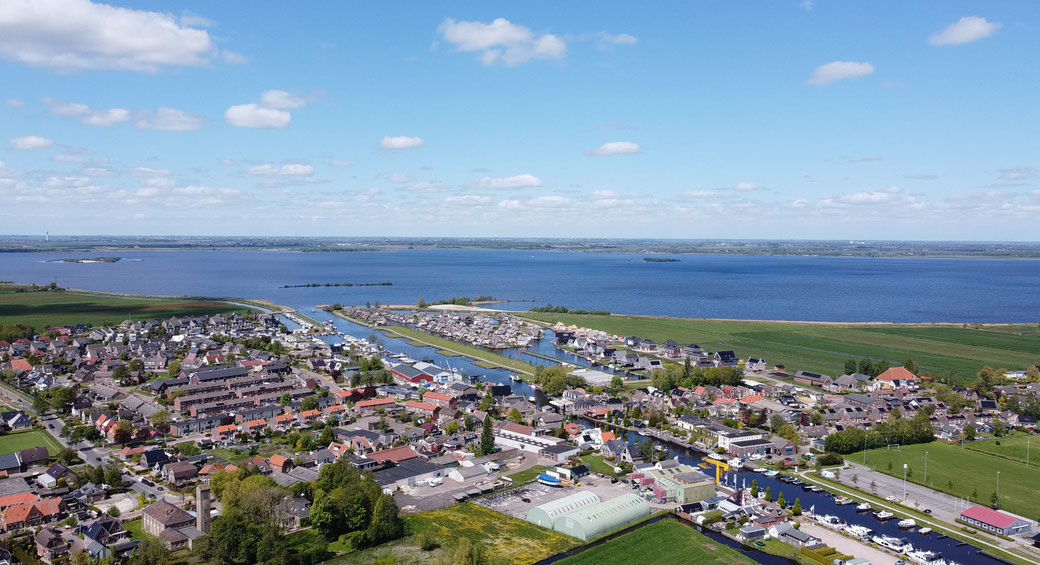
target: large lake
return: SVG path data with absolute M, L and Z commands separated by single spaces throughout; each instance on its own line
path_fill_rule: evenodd
M 497 298 L 535 301 L 506 304 L 500 308 L 522 310 L 547 303 L 582 309 L 608 310 L 615 313 L 713 318 L 835 321 L 950 322 L 1040 322 L 1040 260 L 900 259 L 694 255 L 673 256 L 679 262 L 645 262 L 642 255 L 487 250 L 426 250 L 422 251 L 321 253 L 212 251 L 122 252 L 124 259 L 116 263 L 85 264 L 54 262 L 66 258 L 96 256 L 91 254 L 0 253 L 0 280 L 41 284 L 55 280 L 63 287 L 104 291 L 164 295 L 193 295 L 262 298 L 302 309 L 338 302 L 344 304 L 414 304 L 421 296 L 429 302 L 457 296 L 491 295 Z M 393 286 L 358 287 L 279 288 L 284 285 L 333 282 L 374 283 L 389 281 Z

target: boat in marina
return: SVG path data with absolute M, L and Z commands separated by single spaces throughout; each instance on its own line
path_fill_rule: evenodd
M 818 486 L 811 486 L 806 489 L 807 490 L 816 493 L 822 492 L 824 489 Z
M 767 473 L 767 469 L 763 468 L 753 468 L 752 471 L 755 472 L 764 474 Z
M 910 562 L 922 565 L 947 565 L 947 561 L 943 558 L 942 554 L 937 552 L 924 550 L 909 552 L 906 556 Z
M 850 535 L 864 540 L 869 538 L 873 532 L 872 530 L 864 526 L 856 525 L 846 525 L 843 531 Z
M 907 539 L 884 535 L 876 535 L 871 538 L 871 541 L 882 547 L 904 554 L 907 554 L 913 551 L 913 546 L 906 540 Z
M 924 527 L 920 529 L 919 528 L 918 533 L 922 535 L 928 535 L 932 532 L 931 528 L 927 527 Z
M 879 511 L 873 513 L 874 517 L 880 520 L 884 521 L 893 518 L 895 514 L 885 511 Z
M 515 381 L 520 381 L 521 379 L 518 375 L 514 374 L 510 374 L 509 376 L 510 380 Z
M 859 512 L 863 512 L 870 511 L 871 507 L 869 503 L 865 502 L 861 503 L 856 506 L 856 511 Z
M 727 463 L 730 467 L 736 468 L 741 467 L 742 463 L 741 459 L 735 458 L 734 459 L 730 459 Z
M 778 471 L 772 470 L 768 471 L 766 471 L 762 474 L 768 477 L 774 477 L 778 475 Z
M 909 518 L 898 521 L 898 527 L 905 529 L 913 528 L 916 527 L 916 521 L 910 518 Z
M 842 530 L 846 527 L 847 523 L 839 517 L 832 515 L 814 515 L 813 518 L 822 525 L 834 529 Z

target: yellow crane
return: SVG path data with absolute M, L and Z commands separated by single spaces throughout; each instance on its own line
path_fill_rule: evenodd
M 723 471 L 730 472 L 730 466 L 725 462 L 709 458 L 705 458 L 704 462 L 715 466 L 716 470 L 715 475 L 715 481 L 717 485 L 721 483 L 721 475 Z

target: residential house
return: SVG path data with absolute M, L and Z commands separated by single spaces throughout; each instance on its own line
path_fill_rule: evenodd
M 37 555 L 44 563 L 52 563 L 57 560 L 67 557 L 69 553 L 70 544 L 61 536 L 60 532 L 50 527 L 45 527 L 35 534 L 34 539 L 37 551 Z

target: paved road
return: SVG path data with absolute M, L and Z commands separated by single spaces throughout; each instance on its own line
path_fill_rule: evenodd
M 40 415 L 40 420 L 44 425 L 49 433 L 63 446 L 67 448 L 70 447 L 76 449 L 82 459 L 87 463 L 91 465 L 96 465 L 103 461 L 111 454 L 112 450 L 106 447 L 102 448 L 97 448 L 90 442 L 84 440 L 73 446 L 61 433 L 65 426 L 64 421 L 52 414 Z

